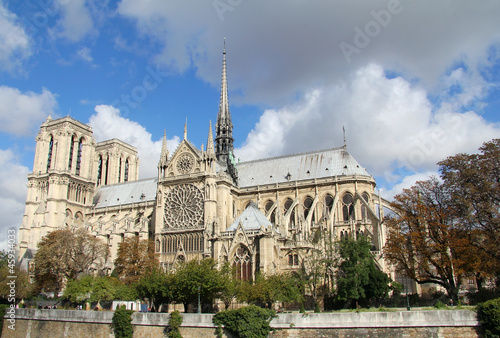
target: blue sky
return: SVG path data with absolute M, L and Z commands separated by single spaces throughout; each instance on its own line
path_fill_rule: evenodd
M 341 146 L 343 142 L 342 127 L 346 129 L 348 150 L 376 179 L 383 196 L 389 198 L 415 182 L 436 173 L 436 162 L 459 152 L 474 152 L 483 142 L 500 137 L 500 29 L 498 1 L 409 1 L 261 1 L 231 0 L 197 1 L 125 0 L 120 1 L 32 0 L 0 2 L 0 194 L 0 231 L 6 234 L 9 227 L 18 227 L 21 222 L 26 194 L 26 176 L 32 169 L 36 133 L 49 114 L 54 118 L 69 115 L 92 126 L 97 141 L 117 137 L 137 147 L 141 162 L 140 177 L 155 176 L 164 129 L 171 152 L 177 146 L 187 118 L 189 140 L 199 147 L 206 142 L 210 120 L 215 122 L 219 100 L 223 42 L 226 36 L 230 110 L 233 118 L 236 156 L 246 160 Z

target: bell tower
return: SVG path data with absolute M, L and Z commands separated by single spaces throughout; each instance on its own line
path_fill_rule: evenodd
M 92 167 L 96 145 L 90 127 L 69 117 L 53 120 L 49 117 L 42 125 L 36 139 L 35 156 L 32 173 L 28 174 L 28 188 L 25 211 L 19 233 L 19 254 L 21 258 L 27 249 L 37 249 L 28 245 L 36 243 L 49 232 L 58 229 L 83 225 L 86 208 L 92 205 L 95 187 L 95 180 Z

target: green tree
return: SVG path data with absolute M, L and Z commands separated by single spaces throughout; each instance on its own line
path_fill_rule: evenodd
M 182 262 L 177 269 L 172 279 L 172 297 L 175 302 L 183 303 L 186 312 L 189 304 L 197 304 L 198 295 L 200 295 L 202 304 L 213 304 L 215 299 L 222 289 L 222 283 L 219 272 L 216 267 L 216 263 L 212 258 L 207 258 L 202 260 L 192 260 L 188 262 Z
M 161 304 L 171 302 L 173 298 L 172 293 L 173 276 L 168 273 L 164 273 L 161 269 L 157 267 L 142 276 L 135 285 L 138 297 L 142 300 L 149 302 L 150 307 L 158 311 Z
M 121 244 L 120 242 L 117 252 L 117 257 L 114 262 L 115 266 L 114 273 L 118 274 L 119 278 L 123 280 L 127 284 L 131 284 L 135 282 L 148 271 L 156 268 L 159 264 L 157 254 L 155 254 L 153 241 L 144 240 L 140 240 L 139 237 L 130 237 L 125 239 Z
M 63 298 L 69 300 L 74 303 L 82 303 L 88 300 L 96 302 L 114 300 L 116 290 L 115 287 L 115 283 L 111 277 L 96 277 L 87 275 L 75 280 L 73 280 L 68 282 L 64 291 Z
M 217 332 L 219 337 L 222 337 L 222 324 L 225 328 L 233 337 L 252 338 L 265 338 L 272 330 L 270 323 L 273 318 L 276 317 L 275 310 L 265 309 L 252 305 L 233 310 L 227 310 L 217 313 L 213 318 L 213 323 L 218 326 Z
M 238 300 L 253 304 L 262 305 L 267 308 L 271 308 L 277 302 L 285 302 L 285 303 L 301 301 L 303 298 L 300 283 L 295 277 L 288 273 L 281 273 L 279 274 L 265 275 L 261 274 L 257 275 L 255 282 L 252 283 L 246 282 L 241 285 L 240 292 L 238 296 Z
M 229 262 L 225 262 L 222 266 L 220 270 L 221 285 L 221 289 L 217 297 L 223 302 L 226 310 L 228 309 L 232 302 L 239 294 L 242 286 L 243 281 L 235 277 L 235 267 L 230 264 Z
M 354 300 L 357 307 L 360 300 L 366 304 L 373 299 L 378 299 L 386 297 L 389 291 L 390 279 L 386 274 L 377 269 L 376 265 L 370 250 L 370 243 L 365 237 L 361 237 L 356 240 L 352 239 L 344 239 L 339 242 L 339 254 L 341 259 L 337 273 L 337 299 L 345 301 Z

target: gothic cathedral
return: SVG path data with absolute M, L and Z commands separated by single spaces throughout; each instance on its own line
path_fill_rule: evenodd
M 220 262 L 227 261 L 236 266 L 241 278 L 248 281 L 258 273 L 274 273 L 295 269 L 315 250 L 325 255 L 335 254 L 331 244 L 345 236 L 368 236 L 372 243 L 372 251 L 380 268 L 389 273 L 380 253 L 385 241 L 383 210 L 388 203 L 375 194 L 375 180 L 348 152 L 345 146 L 323 150 L 238 163 L 233 156 L 233 126 L 229 108 L 226 69 L 226 53 L 224 49 L 220 102 L 214 135 L 210 122 L 206 149 L 199 149 L 188 140 L 185 126 L 183 139 L 173 154 L 169 154 L 164 136 L 157 177 L 138 180 L 139 161 L 136 148 L 117 139 L 95 143 L 91 127 L 69 117 L 53 120 L 49 117 L 41 126 L 37 139 L 33 171 L 28 176 L 28 189 L 25 211 L 19 233 L 20 260 L 27 267 L 36 250 L 38 241 L 51 230 L 83 228 L 109 245 L 112 257 L 104 268 L 106 273 L 111 273 L 119 244 L 129 236 L 153 240 L 162 266 L 168 270 L 178 261 L 211 257 Z

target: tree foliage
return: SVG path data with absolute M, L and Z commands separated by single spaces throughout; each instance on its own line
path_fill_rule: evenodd
M 154 250 L 154 245 L 153 241 L 144 240 L 140 240 L 139 237 L 130 237 L 125 239 L 121 244 L 120 242 L 117 252 L 117 257 L 115 260 L 115 270 L 119 277 L 121 279 L 127 284 L 131 284 L 135 282 L 148 271 L 151 271 L 159 266 L 159 262 Z
M 450 157 L 438 163 L 444 183 L 450 194 L 450 202 L 462 230 L 466 231 L 470 244 L 482 251 L 495 260 L 500 262 L 500 139 L 495 139 L 489 142 L 484 143 L 477 154 L 459 154 Z
M 193 260 L 186 262 L 182 262 L 178 267 L 172 279 L 172 296 L 174 301 L 184 304 L 186 311 L 188 304 L 197 304 L 198 295 L 200 295 L 202 304 L 207 304 L 211 305 L 222 289 L 222 283 L 220 274 L 216 267 L 216 263 L 212 258 L 207 258 L 202 260 Z
M 64 291 L 63 298 L 69 300 L 74 303 L 82 303 L 88 300 L 100 302 L 101 301 L 107 301 L 115 299 L 116 287 L 116 282 L 110 277 L 104 277 L 100 276 L 96 277 L 90 275 L 86 275 L 78 279 L 74 280 L 68 282 Z
M 478 304 L 477 308 L 478 318 L 485 332 L 484 337 L 500 337 L 500 299 L 497 298 Z
M 118 338 L 133 338 L 133 331 L 132 318 L 133 310 L 126 310 L 124 305 L 123 308 L 118 309 L 114 312 L 112 320 L 112 324 L 114 336 Z
M 397 215 L 386 220 L 388 235 L 384 252 L 385 257 L 399 269 L 404 270 L 408 276 L 420 284 L 433 283 L 440 285 L 446 289 L 449 296 L 457 301 L 459 282 L 456 278 L 454 267 L 458 262 L 453 254 L 456 248 L 462 245 L 456 226 L 453 210 L 450 206 L 450 198 L 445 186 L 435 177 L 429 180 L 417 182 L 416 185 L 396 196 L 391 206 L 396 211 Z
M 28 297 L 32 294 L 34 290 L 33 286 L 30 282 L 29 276 L 27 272 L 17 266 L 12 266 L 12 264 L 8 264 L 8 255 L 6 251 L 2 250 L 0 253 L 0 298 L 8 299 L 9 297 L 14 296 L 16 300 L 23 299 Z M 13 280 L 15 283 L 15 296 L 11 293 L 11 287 L 8 283 L 12 283 Z M 8 278 L 14 276 L 16 278 Z
M 221 328 L 222 324 L 226 330 L 234 337 L 249 338 L 266 338 L 271 331 L 270 322 L 276 315 L 274 311 L 275 310 L 265 309 L 252 305 L 233 310 L 227 310 L 217 313 L 213 318 L 213 323 L 218 326 L 218 337 L 222 336 Z
M 254 283 L 245 282 L 240 289 L 238 299 L 251 304 L 262 305 L 268 308 L 272 308 L 273 304 L 277 302 L 294 302 L 302 300 L 302 291 L 300 285 L 300 281 L 289 273 L 282 273 L 278 274 L 274 274 L 266 275 L 258 274 Z
M 339 248 L 340 262 L 337 274 L 337 299 L 345 301 L 354 300 L 357 304 L 359 301 L 366 302 L 375 299 L 379 299 L 387 297 L 389 290 L 390 278 L 376 267 L 375 262 L 370 251 L 370 243 L 365 237 L 361 237 L 356 240 L 352 239 L 344 239 L 339 242 Z
M 34 257 L 35 265 L 34 271 L 36 283 L 39 288 L 43 288 L 57 292 L 62 289 L 64 281 L 76 279 L 79 275 L 88 273 L 91 268 L 101 271 L 109 256 L 109 248 L 105 243 L 87 233 L 84 229 L 79 229 L 74 233 L 69 230 L 56 230 L 43 237 L 41 241 L 37 244 L 38 249 Z
M 150 306 L 157 311 L 159 310 L 159 306 L 164 303 L 170 303 L 173 299 L 173 291 L 172 293 L 173 282 L 172 284 L 173 274 L 163 272 L 160 268 L 157 267 L 147 272 L 139 279 L 135 285 L 138 297 L 142 300 L 148 301 Z
M 229 307 L 234 299 L 241 293 L 243 283 L 245 283 L 236 277 L 236 269 L 229 262 L 225 262 L 219 271 L 221 280 L 221 289 L 217 297 L 224 303 L 225 309 L 226 311 Z

